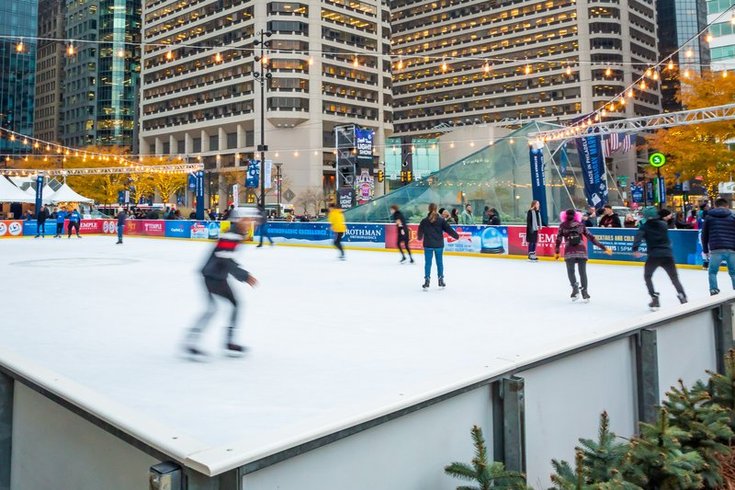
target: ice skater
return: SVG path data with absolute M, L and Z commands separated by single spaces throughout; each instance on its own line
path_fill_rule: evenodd
M 53 238 L 61 238 L 63 233 L 64 222 L 66 218 L 67 214 L 66 207 L 58 208 L 55 213 L 56 225 L 56 233 Z
M 444 279 L 443 255 L 444 243 L 443 233 L 445 232 L 457 240 L 459 236 L 455 230 L 451 228 L 448 222 L 438 214 L 436 203 L 430 203 L 428 210 L 428 215 L 420 223 L 418 230 L 418 239 L 423 241 L 425 263 L 423 291 L 427 291 L 430 286 L 430 278 L 433 258 L 436 258 L 438 281 L 438 286 L 443 289 L 446 285 Z
M 342 239 L 347 230 L 343 210 L 333 203 L 329 207 L 328 220 L 331 226 L 331 230 L 335 234 L 334 245 L 340 251 L 340 260 L 345 260 L 345 252 L 342 243 Z
M 123 238 L 125 223 L 127 219 L 127 213 L 124 208 L 120 208 L 117 217 L 117 230 L 118 240 L 115 244 L 123 244 Z
M 647 257 L 644 268 L 644 280 L 651 299 L 648 307 L 656 311 L 660 306 L 659 293 L 654 290 L 652 277 L 657 268 L 662 267 L 668 275 L 677 292 L 677 296 L 681 304 L 687 303 L 687 297 L 678 276 L 675 264 L 672 244 L 669 237 L 667 221 L 673 218 L 673 214 L 666 209 L 659 211 L 654 207 L 648 207 L 643 210 L 644 223 L 637 232 L 632 247 L 634 256 L 638 259 L 642 255 L 639 249 L 641 244 L 644 240 L 647 245 Z
M 264 208 L 258 205 L 258 211 L 259 215 L 258 219 L 259 229 L 260 241 L 257 247 L 262 247 L 264 239 L 266 236 L 269 241 L 271 246 L 273 246 L 274 242 L 268 232 L 268 216 Z
M 578 301 L 580 292 L 580 285 L 577 281 L 575 266 L 578 268 L 581 285 L 581 294 L 584 301 L 588 302 L 590 298 L 588 290 L 588 281 L 586 269 L 588 259 L 587 244 L 583 241 L 585 237 L 610 256 L 612 251 L 599 242 L 585 226 L 582 222 L 582 214 L 573 209 L 569 209 L 560 215 L 561 224 L 558 229 L 555 250 L 555 260 L 559 260 L 560 247 L 563 239 L 565 244 L 564 257 L 569 281 L 572 288 L 571 300 Z
M 701 239 L 703 253 L 706 254 L 710 295 L 715 295 L 720 293 L 717 278 L 717 274 L 722 261 L 726 263 L 733 288 L 735 290 L 735 218 L 726 199 L 718 198 L 715 202 L 715 208 L 707 212 L 702 228 Z
M 71 238 L 72 232 L 75 229 L 77 238 L 81 238 L 80 231 L 81 214 L 79 212 L 75 207 L 69 215 L 69 221 L 67 231 L 68 229 L 68 238 Z
M 534 262 L 538 261 L 536 254 L 536 250 L 538 238 L 538 233 L 542 225 L 540 211 L 540 204 L 538 200 L 533 200 L 527 213 L 526 222 L 526 241 L 528 245 L 528 259 Z
M 230 213 L 231 229 L 227 232 L 220 236 L 215 248 L 201 271 L 207 291 L 207 309 L 188 333 L 185 345 L 186 352 L 194 357 L 205 355 L 198 345 L 203 331 L 208 325 L 217 308 L 215 300 L 216 295 L 232 303 L 232 310 L 226 332 L 225 349 L 231 354 L 241 354 L 245 349 L 234 341 L 234 336 L 237 325 L 239 309 L 237 300 L 228 282 L 229 274 L 237 280 L 248 284 L 255 288 L 258 284 L 256 278 L 243 268 L 234 260 L 235 252 L 239 244 L 244 240 L 251 222 L 257 219 L 257 216 L 245 216 L 246 211 L 235 209 Z
M 37 218 L 37 233 L 35 237 L 36 238 L 40 237 L 45 238 L 45 223 L 49 216 L 48 208 L 44 204 L 38 213 Z
M 415 263 L 409 246 L 409 231 L 405 217 L 399 209 L 398 205 L 394 204 L 390 207 L 392 212 L 391 219 L 396 224 L 397 240 L 397 246 L 401 255 L 400 263 L 404 263 L 406 261 L 406 257 L 401 246 L 403 243 L 411 263 Z

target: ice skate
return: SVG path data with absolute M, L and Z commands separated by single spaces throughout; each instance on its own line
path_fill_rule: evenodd
M 648 305 L 651 310 L 652 311 L 656 311 L 660 308 L 659 293 L 654 293 L 651 297 L 651 301 Z
M 422 286 L 422 287 L 424 291 L 428 291 L 428 289 L 430 286 L 430 280 L 429 278 L 425 278 L 425 280 Z
M 590 296 L 587 291 L 587 289 L 582 289 L 581 292 L 582 298 L 584 303 L 589 303 L 590 297 Z
M 677 294 L 677 297 L 682 305 L 688 303 L 688 299 L 685 293 L 682 292 Z
M 406 262 L 406 258 L 404 255 L 400 261 L 401 265 L 402 264 Z
M 410 263 L 413 264 L 416 262 L 414 260 L 411 256 L 410 261 Z
M 720 290 L 715 288 L 714 289 L 710 289 L 710 295 L 712 296 L 716 295 L 720 293 Z
M 572 286 L 572 292 L 570 297 L 573 302 L 576 302 L 579 298 L 579 289 L 577 284 L 576 284 Z
M 538 262 L 538 259 L 535 253 L 530 253 L 528 256 L 528 260 L 531 262 Z
M 184 347 L 184 352 L 186 356 L 190 360 L 200 362 L 204 361 L 208 359 L 208 354 L 193 344 L 187 343 Z
M 225 348 L 226 350 L 226 355 L 230 357 L 241 357 L 247 349 L 243 346 L 231 342 L 226 344 Z
M 438 286 L 441 288 L 445 288 L 446 286 L 445 282 L 443 277 L 439 277 L 438 282 Z

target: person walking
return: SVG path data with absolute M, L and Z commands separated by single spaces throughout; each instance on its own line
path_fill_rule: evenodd
M 406 257 L 401 246 L 403 244 L 410 259 L 410 263 L 415 263 L 409 246 L 409 231 L 405 217 L 399 209 L 398 205 L 394 204 L 389 208 L 392 212 L 391 219 L 396 225 L 397 239 L 397 247 L 402 257 L 399 263 L 403 263 L 406 261 Z
M 456 208 L 452 208 L 451 212 L 450 213 L 450 218 L 449 222 L 452 224 L 459 224 L 460 222 L 460 217 Z
M 495 226 L 499 226 L 502 224 L 500 219 L 499 214 L 496 208 L 490 208 L 489 213 L 489 220 L 488 224 L 491 225 Z
M 56 233 L 53 238 L 61 238 L 63 233 L 63 229 L 65 220 L 67 216 L 67 212 L 65 207 L 57 208 L 56 215 Z
M 614 228 L 622 228 L 621 222 L 619 216 L 615 213 L 610 205 L 605 205 L 603 208 L 603 214 L 599 221 L 598 225 L 599 227 Z
M 239 305 L 228 282 L 228 278 L 231 274 L 236 280 L 246 283 L 252 287 L 256 287 L 259 283 L 254 276 L 240 266 L 234 259 L 235 253 L 238 246 L 244 239 L 251 221 L 257 220 L 256 214 L 250 216 L 236 209 L 230 213 L 231 227 L 229 231 L 221 235 L 213 251 L 201 271 L 207 292 L 207 307 L 204 313 L 189 331 L 185 343 L 185 352 L 195 357 L 206 355 L 199 346 L 201 334 L 208 325 L 216 310 L 215 295 L 224 298 L 232 305 L 232 309 L 226 335 L 225 348 L 228 353 L 236 355 L 244 352 L 244 347 L 234 342 L 234 335 L 238 325 Z
M 268 216 L 264 208 L 259 205 L 257 210 L 258 212 L 258 218 L 260 241 L 256 248 L 262 247 L 264 239 L 266 236 L 269 241 L 271 246 L 273 246 L 274 242 L 268 232 Z
M 488 225 L 490 220 L 490 215 L 489 210 L 490 210 L 489 206 L 484 206 L 484 208 L 482 216 L 482 224 L 484 225 Z M 441 211 L 440 209 L 440 213 L 441 215 Z
M 634 256 L 638 259 L 643 254 L 639 251 L 642 241 L 647 244 L 647 257 L 644 268 L 644 279 L 651 301 L 648 307 L 655 311 L 660 307 L 660 294 L 654 290 L 652 279 L 654 273 L 660 266 L 667 273 L 677 292 L 677 296 L 681 304 L 687 303 L 687 297 L 679 279 L 674 259 L 673 248 L 670 238 L 666 221 L 672 219 L 673 215 L 670 211 L 664 209 L 660 211 L 651 206 L 644 209 L 643 214 L 645 221 L 636 234 L 632 247 Z
M 45 224 L 49 216 L 48 208 L 44 204 L 38 213 L 37 220 L 37 233 L 35 237 L 36 238 L 40 237 L 45 238 Z
M 444 243 L 443 233 L 446 233 L 456 239 L 460 238 L 457 232 L 451 227 L 447 221 L 438 214 L 436 203 L 431 203 L 428 208 L 428 215 L 420 223 L 418 230 L 418 239 L 423 241 L 424 255 L 425 261 L 423 290 L 426 291 L 430 286 L 430 278 L 433 259 L 436 258 L 438 281 L 438 285 L 441 289 L 445 287 L 444 276 L 443 255 Z
M 343 212 L 335 203 L 330 204 L 327 218 L 331 226 L 331 230 L 335 235 L 334 244 L 340 253 L 339 259 L 345 260 L 345 252 L 342 243 L 342 239 L 347 230 L 347 229 Z
M 596 227 L 598 226 L 597 211 L 594 206 L 589 206 L 586 214 L 583 223 L 587 228 Z
M 612 251 L 599 242 L 585 226 L 581 221 L 582 214 L 573 209 L 569 209 L 560 216 L 562 221 L 558 229 L 555 250 L 555 260 L 559 260 L 560 247 L 563 240 L 565 245 L 564 256 L 568 277 L 572 290 L 571 299 L 576 302 L 579 298 L 581 282 L 581 294 L 584 301 L 588 302 L 590 298 L 588 290 L 588 281 L 586 269 L 588 259 L 587 244 L 583 241 L 585 237 L 610 256 Z M 575 265 L 578 270 L 580 282 L 576 280 Z
M 123 238 L 125 223 L 128 216 L 126 211 L 124 208 L 120 208 L 117 217 L 117 230 L 118 240 L 115 244 L 123 244 Z
M 710 295 L 715 295 L 720 293 L 717 277 L 720 265 L 724 260 L 727 266 L 733 288 L 735 289 L 735 218 L 726 199 L 718 198 L 715 202 L 715 208 L 708 211 L 703 224 L 701 238 L 703 252 L 707 258 L 708 262 L 709 285 Z
M 76 232 L 76 237 L 81 238 L 80 232 L 80 228 L 81 216 L 78 210 L 75 207 L 69 215 L 69 221 L 67 231 L 68 229 L 68 238 L 71 238 L 72 232 L 74 229 Z
M 527 212 L 526 221 L 526 241 L 528 245 L 528 259 L 534 262 L 538 261 L 536 254 L 536 249 L 538 238 L 538 233 L 542 225 L 540 211 L 540 202 L 537 200 L 533 200 L 531 204 L 530 208 Z
M 472 213 L 472 205 L 469 203 L 465 205 L 465 209 L 461 215 L 459 223 L 461 224 L 468 225 L 474 224 L 474 217 Z

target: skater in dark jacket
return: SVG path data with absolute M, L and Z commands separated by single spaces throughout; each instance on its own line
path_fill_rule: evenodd
M 121 207 L 117 215 L 117 230 L 118 240 L 115 244 L 123 244 L 123 238 L 125 223 L 128 217 L 126 210 Z
M 73 209 L 71 213 L 68 215 L 69 221 L 67 228 L 68 232 L 68 238 L 70 238 L 74 229 L 78 238 L 81 238 L 80 229 L 81 215 L 77 209 Z
M 585 237 L 609 255 L 613 252 L 600 243 L 587 229 L 582 222 L 582 214 L 570 208 L 560 216 L 562 221 L 559 226 L 556 240 L 555 259 L 559 260 L 560 247 L 563 239 L 565 245 L 564 258 L 566 265 L 568 277 L 572 290 L 571 298 L 574 302 L 579 298 L 580 288 L 575 272 L 575 264 L 579 271 L 582 298 L 587 302 L 590 297 L 588 290 L 588 283 L 586 269 L 588 258 L 587 245 L 584 241 Z
M 41 237 L 45 238 L 45 223 L 49 216 L 48 208 L 44 204 L 38 213 L 37 220 L 37 234 L 35 238 Z
M 396 225 L 397 241 L 397 246 L 402 257 L 400 263 L 404 263 L 406 261 L 406 257 L 401 246 L 403 244 L 410 259 L 410 263 L 414 263 L 409 245 L 409 231 L 405 217 L 399 209 L 398 205 L 393 204 L 390 208 L 392 212 L 391 219 Z
M 444 277 L 443 258 L 444 241 L 443 234 L 445 232 L 456 239 L 460 237 L 451 227 L 448 222 L 441 217 L 437 211 L 437 206 L 434 202 L 429 205 L 429 211 L 428 216 L 421 221 L 418 230 L 418 239 L 423 241 L 425 261 L 425 280 L 423 286 L 424 291 L 430 287 L 430 277 L 433 258 L 436 257 L 439 287 L 445 287 Z
M 715 208 L 708 211 L 702 227 L 701 240 L 704 254 L 707 258 L 709 277 L 710 294 L 715 295 L 720 293 L 717 278 L 720 265 L 724 260 L 727 266 L 733 288 L 735 289 L 735 218 L 726 199 L 720 198 L 715 201 Z
M 538 238 L 538 233 L 542 225 L 540 211 L 540 204 L 538 200 L 533 200 L 527 213 L 526 222 L 526 241 L 528 245 L 528 259 L 532 261 L 538 261 L 536 254 L 536 249 Z
M 651 299 L 649 306 L 652 310 L 660 308 L 659 293 L 654 290 L 652 277 L 657 268 L 662 267 L 668 275 L 676 289 L 678 299 L 682 304 L 688 301 L 682 285 L 679 279 L 674 260 L 673 249 L 669 236 L 667 221 L 673 218 L 672 213 L 666 209 L 659 211 L 654 207 L 647 207 L 643 213 L 645 221 L 636 234 L 633 244 L 633 252 L 636 259 L 642 255 L 639 250 L 641 243 L 645 240 L 647 247 L 647 257 L 644 269 L 644 280 Z
M 234 259 L 235 252 L 239 244 L 244 240 L 249 224 L 258 219 L 257 215 L 247 216 L 241 213 L 248 212 L 235 209 L 230 213 L 230 220 L 232 224 L 230 231 L 220 236 L 215 248 L 201 271 L 207 291 L 207 309 L 188 334 L 185 347 L 187 352 L 192 355 L 202 355 L 198 342 L 202 332 L 206 327 L 216 311 L 215 295 L 224 298 L 232 304 L 232 311 L 227 329 L 225 348 L 231 353 L 240 353 L 245 349 L 234 342 L 234 334 L 237 327 L 238 311 L 238 302 L 228 282 L 228 278 L 231 274 L 238 281 L 245 282 L 254 288 L 259 283 L 248 271 L 240 267 Z

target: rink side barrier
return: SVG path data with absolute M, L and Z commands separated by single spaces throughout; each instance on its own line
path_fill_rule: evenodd
M 445 236 L 445 250 L 448 254 L 511 257 L 527 257 L 526 226 L 454 225 L 460 239 Z M 229 222 L 185 220 L 127 220 L 124 235 L 170 238 L 215 240 L 230 227 Z M 327 222 L 269 222 L 268 233 L 276 243 L 307 246 L 332 246 L 333 235 Z M 608 263 L 628 262 L 639 263 L 645 261 L 645 257 L 637 258 L 633 257 L 632 245 L 637 230 L 625 228 L 592 228 L 592 233 L 607 247 L 613 250 L 613 256 L 608 256 L 588 242 L 589 257 L 593 260 Z M 350 248 L 376 250 L 381 249 L 395 250 L 397 241 L 396 226 L 392 224 L 348 223 L 347 232 L 343 241 Z M 694 266 L 702 264 L 702 253 L 698 230 L 670 230 L 676 264 Z M 0 221 L 0 238 L 27 236 L 35 236 L 37 232 L 36 220 L 25 221 Z M 117 230 L 116 220 L 90 219 L 81 221 L 80 234 L 101 234 L 114 235 Z M 553 257 L 557 231 L 557 227 L 545 227 L 540 230 L 537 251 L 537 257 Z M 423 248 L 417 237 L 418 225 L 409 224 L 409 242 L 411 249 L 419 250 Z M 47 220 L 45 228 L 46 235 L 54 235 L 56 228 L 56 220 Z M 250 241 L 259 240 L 259 227 L 252 226 L 246 240 Z M 646 247 L 645 242 L 640 249 L 645 255 Z M 68 228 L 68 220 L 64 226 L 64 234 Z

